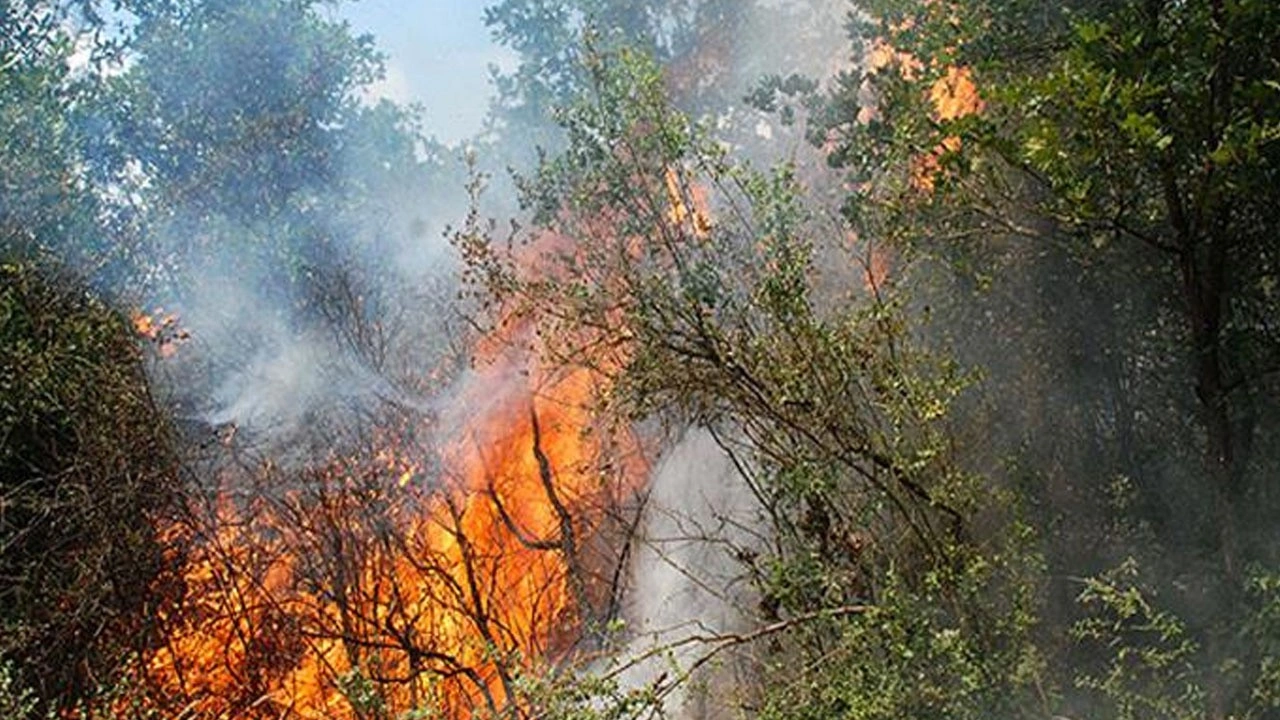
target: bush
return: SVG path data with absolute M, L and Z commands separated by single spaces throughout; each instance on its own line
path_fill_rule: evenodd
M 147 639 L 145 615 L 153 614 L 166 557 L 155 533 L 156 521 L 172 505 L 178 486 L 178 466 L 169 423 L 150 396 L 141 352 L 127 320 L 66 275 L 26 261 L 0 261 L 0 661 L 14 662 L 16 687 L 30 688 L 44 705 L 67 707 L 109 682 L 132 650 Z

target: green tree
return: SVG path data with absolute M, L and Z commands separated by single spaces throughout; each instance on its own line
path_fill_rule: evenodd
M 808 203 L 788 166 L 762 173 L 737 164 L 702 129 L 671 107 L 660 68 L 639 54 L 624 50 L 587 56 L 583 97 L 562 112 L 569 144 L 525 189 L 546 238 L 510 255 L 475 222 L 457 237 L 471 272 L 487 296 L 533 319 L 553 359 L 595 370 L 609 379 L 605 408 L 626 419 L 663 420 L 673 428 L 706 427 L 738 462 L 744 486 L 758 501 L 768 548 L 739 552 L 742 572 L 759 591 L 757 639 L 769 639 L 757 656 L 762 697 L 738 687 L 736 702 L 764 707 L 767 717 L 986 717 L 989 711 L 1021 706 L 1037 667 L 1027 634 L 1035 621 L 1035 558 L 999 491 L 956 461 L 949 410 L 967 382 L 955 364 L 921 349 L 901 298 L 885 286 L 854 290 L 866 275 L 840 223 L 828 224 Z
M 865 62 L 827 97 L 814 103 L 813 138 L 833 148 L 832 161 L 852 172 L 855 188 L 845 210 L 863 232 L 895 240 L 904 251 L 944 258 L 1008 299 L 979 301 L 1008 311 L 991 321 L 952 295 L 942 317 L 955 322 L 952 335 L 980 332 L 1030 343 L 1031 353 L 999 356 L 972 339 L 1011 398 L 1039 397 L 1010 413 L 1034 430 L 1022 452 L 1040 485 L 1030 493 L 1070 526 L 1095 527 L 1103 539 L 1097 551 L 1068 546 L 1072 530 L 1060 531 L 1051 558 L 1061 572 L 1091 574 L 1106 553 L 1148 553 L 1160 558 L 1161 573 L 1205 650 L 1202 664 L 1222 670 L 1249 653 L 1232 639 L 1241 623 L 1245 569 L 1251 562 L 1274 563 L 1273 494 L 1267 488 L 1275 469 L 1274 416 L 1260 399 L 1275 392 L 1274 362 L 1280 343 L 1268 316 L 1274 314 L 1277 134 L 1277 17 L 1274 3 L 1080 2 L 1062 4 L 875 1 L 861 3 L 854 44 Z M 1224 671 L 1211 685 L 1210 715 L 1220 717 L 1246 704 L 1249 681 Z M 1089 496 L 1102 499 L 1116 477 L 1137 482 L 1137 498 L 1102 521 L 1102 508 L 1086 511 Z M 1010 369 L 1026 379 L 1010 385 Z M 1144 528 L 1138 536 L 1115 528 Z
M 67 29 L 69 10 L 56 3 L 33 2 L 0 2 L 0 99 L 0 248 L 46 246 L 69 233 L 92 237 L 97 231 L 97 207 L 82 171 L 81 135 L 74 123 L 74 106 L 88 97 L 86 83 L 72 73 L 69 62 L 76 36 Z
M 754 16 L 773 12 L 777 23 L 800 23 L 806 19 L 804 11 L 792 15 L 755 0 L 502 0 L 485 8 L 485 20 L 496 41 L 515 51 L 519 62 L 511 73 L 495 73 L 497 96 L 490 115 L 498 140 L 498 151 L 509 153 L 521 168 L 537 161 L 527 150 L 539 147 L 553 153 L 563 148 L 562 128 L 555 115 L 570 104 L 591 80 L 584 72 L 584 57 L 591 53 L 627 47 L 646 53 L 663 67 L 666 82 L 678 107 L 692 113 L 717 113 L 740 100 L 732 71 L 748 53 L 740 49 Z
M 162 2 L 141 10 L 129 44 L 136 61 L 118 83 L 117 141 L 124 160 L 135 160 L 171 205 L 197 216 L 230 215 L 251 225 L 257 220 L 281 214 L 333 180 L 338 168 L 335 126 L 343 125 L 356 110 L 355 90 L 375 79 L 381 68 L 370 37 L 353 37 L 345 25 L 323 19 L 314 3 L 255 2 Z
M 263 306 L 300 308 L 299 325 L 314 323 L 326 284 L 339 269 L 378 273 L 387 267 L 362 267 L 389 257 L 417 223 L 404 208 L 412 192 L 426 197 L 429 210 L 439 211 L 451 172 L 461 185 L 461 168 L 450 170 L 444 149 L 424 140 L 413 111 L 386 102 L 368 106 L 359 93 L 384 72 L 372 36 L 354 34 L 346 23 L 329 18 L 322 2 L 183 1 L 138 6 L 124 46 L 130 60 L 125 71 L 107 82 L 99 104 L 82 121 L 98 131 L 92 158 L 101 186 L 123 201 L 116 230 L 117 251 L 130 253 L 127 271 L 133 280 L 148 281 L 154 298 L 181 299 L 199 276 L 224 266 L 263 293 Z M 388 227 L 387 202 L 400 202 L 392 217 L 398 224 Z
M 114 287 L 126 286 L 152 304 L 179 311 L 195 331 L 190 358 L 174 365 L 178 401 L 195 412 L 211 410 L 219 390 L 236 385 L 248 357 L 272 357 L 300 345 L 322 346 L 334 372 L 360 375 L 362 385 L 406 382 L 407 371 L 388 379 L 386 370 L 425 364 L 406 340 L 428 335 L 410 331 L 406 306 L 418 298 L 404 283 L 419 283 L 431 269 L 430 236 L 462 197 L 463 171 L 446 149 L 424 138 L 415 110 L 385 102 L 367 104 L 360 93 L 384 71 L 371 37 L 356 35 L 346 23 L 333 20 L 324 2 L 252 2 L 187 0 L 138 6 L 123 41 L 127 64 L 104 82 L 95 105 L 79 113 L 82 126 L 94 129 L 90 168 L 107 211 L 111 272 L 95 279 Z M 292 410 L 342 415 L 342 409 L 296 401 Z M 419 277 L 404 268 L 406 256 L 422 264 Z
M 850 77 L 829 107 L 825 129 L 845 138 L 836 160 L 863 155 L 862 177 L 894 163 L 898 176 L 919 172 L 921 158 L 947 135 L 960 139 L 931 169 L 937 192 L 897 206 L 931 220 L 946 219 L 953 231 L 998 233 L 1081 242 L 1078 254 L 1125 264 L 1115 273 L 1167 291 L 1161 304 L 1180 313 L 1203 439 L 1203 476 L 1219 500 L 1217 520 L 1229 535 L 1252 495 L 1249 454 L 1255 419 L 1241 407 L 1268 381 L 1277 340 L 1264 317 L 1273 305 L 1276 248 L 1268 229 L 1274 224 L 1277 103 L 1276 8 L 1270 3 L 1213 3 L 1191 6 L 1178 3 L 1070 4 L 1050 10 L 989 3 L 929 4 L 869 2 L 865 36 L 913 56 L 919 72 L 874 68 Z M 931 97 L 957 70 L 972 74 L 982 107 L 977 113 L 947 113 Z M 870 90 L 880 117 L 868 122 L 854 119 Z M 1240 570 L 1233 539 L 1223 536 L 1221 548 L 1228 565 Z M 1137 245 L 1141 250 L 1124 255 L 1106 252 L 1118 244 Z M 879 201 L 869 188 L 863 206 Z

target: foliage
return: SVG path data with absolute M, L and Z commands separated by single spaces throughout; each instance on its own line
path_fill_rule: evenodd
M 1248 588 L 1251 610 L 1246 621 L 1242 624 L 1241 631 L 1255 646 L 1254 657 L 1250 659 L 1256 666 L 1248 669 L 1254 673 L 1254 681 L 1250 694 L 1254 715 L 1264 717 L 1280 708 L 1280 640 L 1280 581 L 1280 576 L 1275 571 L 1267 572 L 1255 568 L 1250 577 Z
M 935 717 L 959 718 L 1006 717 L 1035 717 L 1045 706 L 1033 692 L 1045 673 L 1044 658 L 1026 638 L 1037 618 L 1033 583 L 1023 587 L 1024 596 L 994 608 L 991 588 L 1009 583 L 1008 573 L 1020 570 L 976 557 L 954 569 L 931 572 L 921 582 L 913 582 L 892 567 L 879 581 L 875 604 L 863 615 L 841 621 L 808 623 L 787 640 L 796 656 L 784 653 L 765 665 L 761 717 L 777 719 Z
M 355 38 L 340 24 L 322 20 L 310 3 L 167 3 L 141 14 L 130 49 L 139 56 L 135 65 L 115 83 L 121 115 L 115 120 L 121 146 L 164 192 L 194 205 L 195 212 L 227 214 L 247 221 L 283 211 L 292 196 L 305 191 L 316 192 L 333 178 L 335 160 L 332 126 L 352 110 L 353 90 L 375 78 L 379 70 L 370 37 Z
M 636 718 L 653 716 L 661 706 L 658 687 L 624 688 L 612 673 L 578 672 L 546 666 L 524 672 L 516 679 L 516 688 L 522 703 L 536 710 L 537 717 L 554 718 L 558 720 L 629 720 Z
M 349 416 L 330 393 L 291 386 L 289 400 L 267 401 L 285 389 L 230 391 L 260 376 L 246 358 L 278 358 L 292 370 L 311 358 L 311 376 L 337 375 L 316 385 L 395 386 L 382 396 L 399 396 L 441 347 L 445 314 L 422 307 L 450 293 L 430 241 L 461 196 L 461 174 L 446 148 L 424 137 L 417 109 L 367 101 L 368 86 L 384 73 L 372 40 L 335 19 L 324 2 L 190 2 L 142 3 L 123 35 L 125 62 L 97 79 L 94 94 L 72 115 L 83 135 L 84 171 L 99 201 L 104 228 L 93 236 L 58 236 L 47 241 L 60 255 L 92 254 L 91 279 L 180 314 L 195 339 L 181 361 L 166 365 L 167 385 L 187 415 L 214 414 L 229 406 L 258 408 L 239 417 L 241 424 L 286 429 L 306 414 L 332 434 Z M 410 319 L 410 308 L 432 320 Z
M 1161 607 L 1147 573 L 1131 558 L 1114 568 L 1087 580 L 1079 598 L 1084 614 L 1070 629 L 1074 641 L 1097 652 L 1087 667 L 1081 667 L 1074 682 L 1097 702 L 1097 711 L 1116 718 L 1202 718 L 1212 711 L 1211 703 L 1220 701 L 1222 690 L 1240 684 L 1240 675 L 1249 679 L 1249 693 L 1231 698 L 1232 717 L 1267 718 L 1276 709 L 1275 576 L 1256 567 L 1251 571 L 1244 594 L 1247 599 L 1236 626 L 1241 642 L 1229 647 L 1234 656 L 1215 653 L 1197 643 L 1184 620 Z
M 489 135 L 498 139 L 483 155 L 499 155 L 506 163 L 525 169 L 541 159 L 532 150 L 555 154 L 564 148 L 563 128 L 555 119 L 557 111 L 573 103 L 591 81 L 586 61 L 592 54 L 629 48 L 652 58 L 659 65 L 670 102 L 694 117 L 714 118 L 723 134 L 748 152 L 764 144 L 758 132 L 763 116 L 742 107 L 741 99 L 757 76 L 765 74 L 791 75 L 826 63 L 820 52 L 838 52 L 831 42 L 840 19 L 839 0 L 822 0 L 810 3 L 781 3 L 764 0 L 501 0 L 485 8 L 485 20 L 495 39 L 515 53 L 518 63 L 510 72 L 493 72 L 497 96 L 492 106 Z M 504 173 L 505 165 L 489 160 L 484 166 Z M 820 50 L 812 40 L 824 40 Z
M 810 95 L 811 135 L 851 177 L 845 212 L 861 233 L 880 235 L 909 255 L 941 258 L 963 279 L 921 293 L 940 304 L 941 335 L 988 367 L 995 384 L 989 417 L 1022 419 L 1030 425 L 1010 452 L 1032 468 L 1036 480 L 1019 488 L 1029 508 L 1042 507 L 1049 560 L 1058 573 L 1093 575 L 1099 565 L 1139 551 L 1158 558 L 1157 584 L 1169 594 L 1187 641 L 1203 649 L 1194 664 L 1214 677 L 1205 687 L 1204 713 L 1217 718 L 1245 705 L 1252 681 L 1231 670 L 1250 652 L 1236 631 L 1245 613 L 1243 570 L 1251 560 L 1271 561 L 1270 497 L 1263 489 L 1275 464 L 1274 450 L 1253 439 L 1277 418 L 1257 406 L 1258 393 L 1274 392 L 1270 361 L 1280 344 L 1259 311 L 1274 306 L 1274 176 L 1278 144 L 1269 138 L 1277 114 L 1276 75 L 1276 7 L 1272 3 L 1079 2 L 1057 3 L 861 1 L 853 43 L 864 63 L 824 96 Z M 1116 673 L 1102 673 L 1085 683 L 1114 699 L 1132 691 L 1121 712 L 1156 702 L 1156 715 L 1194 712 L 1201 698 L 1150 686 L 1122 691 Z M 1133 478 L 1137 500 L 1121 509 L 1099 507 L 1110 477 Z M 1123 658 L 1158 658 L 1128 635 L 1117 646 Z M 1083 597 L 1087 607 L 1121 600 L 1120 591 Z M 1153 614 L 1146 620 L 1170 632 L 1171 615 Z M 990 335 L 1013 352 L 991 353 Z M 957 298 L 954 289 L 976 286 L 977 292 Z M 1010 334 L 1035 350 L 1025 356 Z M 1061 362 L 1045 353 L 1066 346 Z M 995 437 L 1015 434 L 994 424 Z
M 1123 720 L 1142 718 L 1196 718 L 1204 715 L 1204 695 L 1192 660 L 1198 648 L 1179 619 L 1152 607 L 1145 593 L 1133 584 L 1137 571 L 1136 564 L 1130 561 L 1102 576 L 1088 579 L 1079 601 L 1090 614 L 1074 624 L 1072 634 L 1078 642 L 1097 644 L 1111 654 L 1100 673 L 1082 673 L 1076 681 L 1080 687 L 1098 692 L 1113 703 L 1113 716 Z
M 65 705 L 96 691 L 96 684 L 113 678 L 127 655 L 151 639 L 144 610 L 162 600 L 164 572 L 177 548 L 165 549 L 155 535 L 157 521 L 171 511 L 181 481 L 167 417 L 153 402 L 142 366 L 143 358 L 127 322 L 68 278 L 22 260 L 7 259 L 0 270 L 0 466 L 4 511 L 0 524 L 0 620 L 4 627 L 0 656 L 20 663 L 21 682 L 36 691 L 41 701 Z
M 424 137 L 416 109 L 364 102 L 362 95 L 385 71 L 371 38 L 332 18 L 324 2 L 209 2 L 186 0 L 125 7 L 129 21 L 117 34 L 121 60 L 107 71 L 84 76 L 87 89 L 65 120 L 74 131 L 62 143 L 80 159 L 77 181 L 92 189 L 104 227 L 84 236 L 52 235 L 42 241 L 65 256 L 93 258 L 85 267 L 95 282 L 124 287 L 160 306 L 193 308 L 201 303 L 200 288 L 218 278 L 255 304 L 279 311 L 282 322 L 316 333 L 327 331 L 331 314 L 354 315 L 367 326 L 373 316 L 394 314 L 384 293 L 401 254 L 421 243 L 444 209 L 461 199 L 461 175 L 444 147 Z M 363 308 L 334 307 L 359 296 Z M 349 289 L 354 298 L 337 298 Z
M 1081 335 L 1103 344 L 1095 366 L 1108 384 L 1082 406 L 1078 386 L 1054 388 L 1055 358 L 1001 358 L 979 348 L 977 360 L 1018 374 L 999 378 L 1014 400 L 1046 392 L 1044 404 L 1009 409 L 1027 415 L 1033 483 L 964 473 L 964 459 L 1002 451 L 956 449 L 952 413 L 964 383 L 962 373 L 913 345 L 905 296 L 880 287 L 872 302 L 832 301 L 819 291 L 833 256 L 785 168 L 771 176 L 743 171 L 695 126 L 671 111 L 659 73 L 625 51 L 585 56 L 587 97 L 561 113 L 569 144 L 525 190 L 554 241 L 532 241 L 551 269 L 545 281 L 529 281 L 485 252 L 474 231 L 461 241 L 490 292 L 541 318 L 553 352 L 621 377 L 615 408 L 637 419 L 658 414 L 719 429 L 770 519 L 775 554 L 747 563 L 762 592 L 764 618 L 872 598 L 872 613 L 840 623 L 856 630 L 858 651 L 795 682 L 815 694 L 782 685 L 773 711 L 852 716 L 1051 712 L 1072 691 L 1046 672 L 1055 653 L 1082 661 L 1103 629 L 1097 614 L 1079 622 L 1074 650 L 1055 640 L 1031 646 L 1040 596 L 1033 541 L 1017 542 L 1019 523 L 974 521 L 1026 503 L 1049 541 L 1049 560 L 1068 573 L 1095 566 L 1110 553 L 1169 547 L 1197 562 L 1160 568 L 1180 583 L 1219 585 L 1207 601 L 1176 594 L 1182 621 L 1101 577 L 1066 615 L 1106 610 L 1159 636 L 1154 646 L 1133 633 L 1114 637 L 1111 671 L 1081 676 L 1081 688 L 1106 698 L 1115 713 L 1223 715 L 1269 674 L 1265 669 L 1221 672 L 1250 654 L 1236 635 L 1241 563 L 1267 550 L 1263 540 L 1242 548 L 1236 535 L 1253 537 L 1267 468 L 1274 462 L 1252 439 L 1262 420 L 1253 398 L 1267 387 L 1277 340 L 1258 312 L 1273 306 L 1274 140 L 1275 23 L 1274 5 L 1147 3 L 863 3 L 852 38 L 865 63 L 822 97 L 811 82 L 773 78 L 752 97 L 765 110 L 784 107 L 777 95 L 807 95 L 811 137 L 850 173 L 845 215 L 860 237 L 879 239 L 911 257 L 940 257 L 992 288 L 991 270 L 1047 283 L 1033 292 L 1081 299 Z M 1001 334 L 1021 319 L 1017 293 L 1008 300 L 1014 319 L 964 305 L 947 287 L 912 287 L 957 325 Z M 1018 597 L 1018 622 L 996 640 L 947 623 L 986 614 L 993 595 Z M 969 593 L 957 567 L 991 567 L 990 541 L 1008 542 L 1004 577 L 992 571 Z M 1036 408 L 1071 412 L 1069 435 L 1040 439 Z M 1134 503 L 1107 509 L 1106 482 L 1117 476 L 1139 478 Z M 1054 346 L 1067 321 L 1038 319 L 1026 337 Z M 1059 458 L 1097 447 L 1117 475 Z M 912 682 L 863 695 L 869 677 Z M 1069 506 L 1037 509 L 1078 482 Z M 1185 678 L 1211 669 L 1215 681 L 1206 693 Z M 955 594 L 949 607 L 927 591 L 930 579 Z M 1186 444 L 1160 453 L 1148 446 L 1174 434 Z M 935 638 L 922 649 L 891 639 L 900 628 L 906 638 Z M 1077 544 L 1094 529 L 1103 532 L 1101 548 Z M 849 565 L 835 549 L 851 545 L 863 553 Z M 1136 680 L 1135 659 L 1161 681 Z M 896 659 L 927 656 L 925 673 Z M 985 552 L 967 550 L 975 524 Z M 831 657 L 816 643 L 797 656 Z M 941 577 L 928 558 L 954 561 Z M 1093 370 L 1059 380 L 1087 384 Z M 896 596 L 910 611 L 885 610 Z M 928 705 L 930 693 L 956 705 Z
M 975 536 L 978 516 L 1001 528 L 1010 522 L 1006 497 L 956 463 L 946 426 L 949 408 L 965 385 L 963 372 L 915 345 L 899 296 L 869 281 L 862 293 L 826 297 L 821 288 L 846 286 L 865 277 L 840 225 L 827 226 L 810 210 L 789 167 L 763 173 L 732 163 L 701 129 L 669 106 L 656 65 L 627 50 L 588 59 L 592 82 L 583 98 L 561 114 L 570 144 L 525 190 L 544 228 L 513 256 L 488 239 L 475 222 L 456 240 L 472 263 L 472 278 L 500 303 L 539 321 L 544 345 L 561 363 L 582 364 L 617 381 L 608 408 L 626 417 L 710 428 L 735 458 L 768 526 L 768 552 L 742 550 L 739 558 L 760 592 L 760 622 L 788 622 L 860 603 L 869 606 L 867 613 L 832 622 L 797 622 L 794 632 L 783 634 L 759 673 L 767 679 L 783 666 L 806 668 L 764 688 L 768 717 L 980 716 L 1023 695 L 1034 674 L 1034 651 L 1026 644 L 1036 616 L 1034 552 L 1028 542 Z M 521 270 L 531 262 L 541 270 L 534 278 Z
M 588 81 L 584 73 L 584 57 L 594 51 L 583 44 L 586 37 L 597 50 L 631 47 L 674 69 L 685 63 L 688 73 L 708 73 L 712 68 L 696 67 L 697 56 L 731 40 L 757 2 L 751 0 L 504 0 L 485 8 L 485 23 L 492 29 L 495 39 L 517 53 L 521 63 L 511 75 L 496 75 L 498 117 L 514 132 L 534 132 L 533 137 L 551 140 L 554 128 L 546 126 L 556 109 L 572 103 Z M 690 78 L 690 89 L 704 79 Z
M 658 436 L 700 427 L 721 445 L 759 509 L 758 544 L 729 548 L 754 596 L 749 632 L 684 638 L 698 649 L 651 683 L 629 688 L 619 671 L 573 664 L 519 673 L 500 661 L 503 701 L 489 695 L 492 713 L 592 720 L 654 716 L 728 649 L 755 680 L 722 700 L 764 718 L 1015 717 L 1268 718 L 1280 709 L 1280 581 L 1276 581 L 1277 433 L 1280 134 L 1280 5 L 1268 0 L 1067 0 L 859 0 L 851 4 L 849 48 L 859 63 L 829 84 L 790 74 L 785 60 L 810 48 L 751 48 L 747 27 L 815 4 L 717 0 L 499 0 L 484 11 L 487 25 L 521 60 L 512 75 L 499 74 L 486 168 L 538 146 L 553 151 L 519 186 L 534 227 L 498 240 L 476 206 L 456 239 L 472 294 L 499 324 L 530 323 L 544 360 L 608 379 L 600 411 Z M 394 334 L 421 321 L 396 294 L 397 232 L 421 238 L 420 189 L 439 212 L 461 184 L 442 147 L 425 141 L 412 111 L 358 99 L 383 70 L 371 40 L 332 20 L 319 0 L 177 0 L 113 3 L 131 21 L 107 34 L 102 2 L 0 2 L 0 518 L 0 715 L 34 715 L 90 697 L 150 641 L 170 561 L 152 532 L 181 486 L 169 422 L 153 401 L 129 324 L 72 279 L 18 256 L 51 248 L 88 274 L 188 301 L 215 272 L 250 290 L 223 314 L 279 318 L 204 338 L 226 370 L 263 351 L 277 331 L 315 338 L 400 404 L 423 356 L 404 349 L 432 332 Z M 393 564 L 356 576 L 346 565 L 376 542 L 394 547 L 388 508 L 406 501 L 371 463 L 370 478 L 297 473 L 266 462 L 253 468 L 251 507 L 325 522 L 267 527 L 210 575 L 239 588 L 293 532 L 305 592 L 378 596 Z M 344 638 L 354 661 L 336 685 L 357 715 L 392 718 L 379 638 L 408 617 L 378 616 L 354 634 L 348 616 L 291 617 L 275 605 L 252 621 L 243 687 L 208 690 L 245 708 L 265 697 L 267 679 L 315 634 Z M 789 125 L 798 119 L 845 184 L 790 163 L 755 168 L 711 126 L 740 101 L 729 69 L 746 53 L 771 65 L 749 102 Z M 421 676 L 472 673 L 446 656 L 421 661 L 434 639 L 406 635 L 387 641 L 410 660 L 425 698 L 436 689 Z M 191 365 L 179 381 L 199 393 L 224 385 Z M 333 440 L 308 414 L 307 433 L 316 446 Z M 282 498 L 271 488 L 293 483 L 306 491 Z
M 15 676 L 17 674 L 11 663 L 6 662 L 0 665 L 0 716 L 8 718 L 23 718 L 30 717 L 37 706 L 37 702 L 33 692 L 29 688 L 23 687 Z
M 1217 495 L 1221 553 L 1238 553 L 1230 536 L 1258 475 L 1250 449 L 1255 423 L 1251 395 L 1267 385 L 1276 338 L 1257 313 L 1273 303 L 1268 288 L 1276 272 L 1271 239 L 1276 144 L 1271 126 L 1277 113 L 1274 4 L 1253 2 L 1191 6 L 1179 3 L 1072 4 L 1045 11 L 1022 4 L 888 2 L 866 2 L 867 19 L 862 28 L 868 63 L 824 103 L 814 136 L 835 143 L 834 161 L 849 166 L 861 189 L 849 199 L 849 214 L 915 245 L 954 257 L 958 246 L 987 253 L 994 238 L 1070 243 L 1079 259 L 1129 279 L 1133 290 L 1157 292 L 1158 303 L 1182 314 L 1181 328 L 1152 330 L 1179 342 L 1195 387 L 1203 457 L 1202 482 Z
M 73 123 L 73 107 L 87 95 L 83 82 L 74 77 L 68 63 L 76 36 L 64 29 L 65 18 L 54 3 L 0 3 L 0 20 L 6 29 L 0 38 L 0 189 L 0 244 L 11 250 L 16 244 L 26 248 L 55 241 L 65 233 L 80 233 L 90 237 L 96 229 L 96 205 L 79 171 L 81 137 Z

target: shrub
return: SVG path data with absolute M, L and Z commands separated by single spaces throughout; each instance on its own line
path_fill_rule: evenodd
M 168 421 L 150 396 L 141 352 L 126 319 L 65 274 L 28 261 L 0 261 L 0 659 L 15 662 L 17 687 L 30 688 L 43 704 L 67 707 L 109 681 L 132 649 L 147 639 L 146 614 L 153 614 L 166 557 L 155 534 L 155 520 L 171 506 L 177 490 L 178 465 Z

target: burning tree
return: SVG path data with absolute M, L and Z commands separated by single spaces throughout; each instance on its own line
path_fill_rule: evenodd
M 1007 535 L 976 535 L 977 518 L 999 527 L 1009 521 L 986 479 L 963 469 L 948 423 L 950 406 L 967 383 L 957 366 L 922 350 L 902 309 L 903 297 L 841 222 L 811 213 L 791 167 L 762 173 L 734 164 L 706 132 L 671 108 L 660 68 L 626 50 L 589 56 L 590 91 L 563 114 L 570 146 L 524 186 L 544 228 L 562 240 L 544 259 L 551 270 L 531 279 L 477 221 L 460 236 L 477 282 L 538 321 L 552 357 L 565 364 L 591 366 L 599 348 L 625 348 L 605 371 L 614 382 L 606 409 L 623 417 L 660 419 L 678 433 L 689 427 L 709 432 L 732 461 L 761 518 L 757 541 L 731 547 L 740 575 L 754 585 L 758 604 L 739 630 L 691 631 L 667 639 L 670 647 L 702 647 L 649 686 L 659 699 L 696 677 L 696 671 L 729 648 L 741 648 L 751 678 L 768 678 L 797 659 L 838 655 L 854 677 L 914 677 L 916 685 L 887 701 L 918 710 L 994 702 L 1013 687 L 998 683 L 983 685 L 984 700 L 962 699 L 951 692 L 978 672 L 967 659 L 977 654 L 1014 684 L 1034 614 L 1030 556 Z M 726 706 L 786 702 L 784 688 L 762 699 L 741 687 L 718 698 Z M 955 629 L 975 622 L 990 630 L 982 636 L 961 634 Z M 940 598 L 934 585 L 943 575 L 950 590 Z M 932 640 L 940 637 L 957 639 L 946 648 Z
M 431 229 L 418 202 L 459 180 L 407 111 L 358 97 L 382 71 L 376 52 L 315 0 L 122 2 L 117 38 L 94 45 L 81 69 L 73 19 L 101 31 L 97 0 L 0 2 L 0 247 L 59 249 L 173 309 L 124 318 L 78 288 L 20 262 L 0 266 L 0 660 L 21 663 L 0 665 L 0 713 L 34 714 L 27 685 L 60 710 L 125 673 L 129 682 L 85 711 L 131 718 L 636 718 L 662 715 L 792 717 L 1040 717 L 1110 709 L 1119 717 L 1269 717 L 1275 713 L 1280 580 L 1263 568 L 1274 561 L 1275 377 L 1276 4 L 1265 0 L 1026 3 L 875 0 L 854 3 L 852 47 L 819 43 L 849 7 L 841 0 L 497 0 L 484 18 L 522 62 L 503 76 L 481 157 L 496 165 L 541 138 L 552 147 L 536 172 L 516 179 L 533 224 L 504 236 L 482 219 L 478 171 L 465 224 L 453 237 L 465 281 L 403 270 Z M 183 468 L 133 341 L 152 348 L 151 385 L 172 390 L 191 453 Z M 1157 607 L 1140 566 L 1154 560 L 1158 586 L 1189 612 L 1187 623 Z M 835 65 L 846 71 L 829 83 L 786 73 Z M 999 378 L 984 386 L 950 352 Z M 740 105 L 746 73 L 770 75 Z M 103 64 L 118 40 L 128 62 Z

